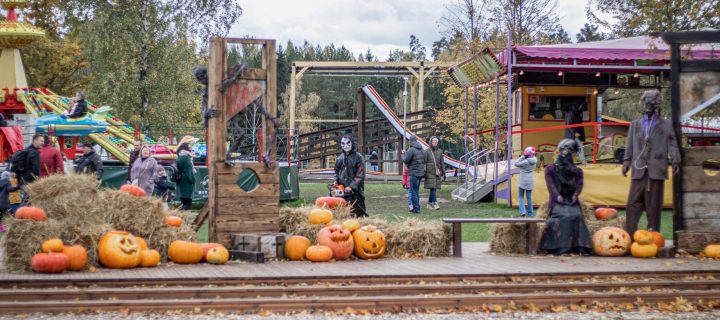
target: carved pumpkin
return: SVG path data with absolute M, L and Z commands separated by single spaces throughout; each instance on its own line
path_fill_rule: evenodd
M 345 199 L 337 197 L 331 197 L 327 196 L 329 197 L 321 197 L 316 199 L 315 204 L 317 206 L 321 208 L 326 208 L 331 209 L 342 208 L 347 206 L 347 202 Z
M 15 217 L 17 219 L 43 221 L 47 220 L 47 213 L 43 209 L 35 207 L 21 207 L 16 210 Z
M 286 240 L 284 249 L 285 253 L 285 257 L 289 260 L 294 261 L 302 260 L 305 256 L 307 249 L 311 246 L 311 242 L 308 238 L 301 236 L 291 236 Z
M 653 237 L 653 242 L 657 247 L 659 249 L 663 248 L 665 245 L 665 239 L 663 235 L 660 232 L 656 231 L 649 231 L 650 233 Z
M 201 245 L 196 243 L 185 241 L 176 240 L 171 243 L 168 249 L 168 254 L 171 260 L 176 263 L 181 264 L 192 264 L 201 262 L 203 258 L 203 249 Z
M 208 263 L 213 264 L 222 264 L 226 263 L 229 259 L 229 253 L 227 249 L 223 246 L 218 246 L 210 249 L 207 254 L 205 258 Z
M 720 258 L 720 244 L 708 244 L 705 248 L 703 252 L 706 257 L 713 258 Z
M 108 231 L 100 240 L 98 246 L 98 258 L 101 264 L 108 268 L 124 269 L 125 268 L 134 268 L 140 264 L 140 258 L 141 249 L 138 243 L 132 234 L 122 231 Z
M 349 219 L 351 220 L 347 220 L 342 223 L 342 228 L 350 232 L 351 233 L 360 228 L 360 224 L 358 220 L 354 219 Z
M 203 262 L 206 258 L 207 254 L 210 250 L 211 249 L 217 247 L 225 247 L 221 244 L 217 243 L 200 243 L 201 246 L 203 250 Z
M 625 256 L 630 249 L 631 239 L 628 233 L 623 229 L 615 227 L 605 227 L 594 233 L 592 240 L 593 250 L 596 255 L 601 256 Z
M 650 232 L 646 230 L 637 230 L 633 235 L 633 237 L 634 241 L 642 245 L 645 245 L 650 244 L 654 242 L 654 238 Z
M 367 225 L 353 232 L 353 236 L 355 244 L 354 252 L 357 257 L 363 259 L 375 259 L 382 258 L 386 251 L 386 240 L 384 234 L 373 225 Z
M 652 242 L 648 244 L 642 244 L 635 241 L 631 246 L 631 253 L 633 257 L 642 258 L 648 258 L 657 256 L 658 249 L 656 245 Z
M 312 209 L 310 213 L 308 218 L 310 223 L 313 224 L 327 224 L 331 222 L 333 218 L 333 214 L 332 211 L 326 209 L 322 209 L 314 208 L 316 209 Z
M 329 247 L 333 252 L 333 257 L 337 260 L 344 260 L 348 258 L 352 255 L 354 248 L 354 243 L 352 235 L 349 231 L 344 229 L 339 225 L 333 225 L 324 228 L 319 231 L 317 235 L 317 244 Z
M 597 220 L 608 220 L 617 218 L 617 210 L 612 208 L 597 208 L 595 211 L 595 215 Z
M 69 260 L 68 256 L 62 253 L 38 253 L 31 258 L 31 268 L 34 272 L 41 273 L 61 273 L 68 269 L 69 264 Z
M 59 253 L 63 251 L 64 247 L 62 240 L 58 238 L 53 238 L 47 240 L 42 243 L 41 249 L 43 253 L 50 253 L 52 252 Z
M 176 216 L 166 216 L 164 219 L 164 224 L 167 225 L 175 227 L 179 227 L 181 226 L 183 222 L 181 218 Z
M 63 249 L 62 253 L 68 256 L 69 262 L 68 270 L 75 271 L 79 271 L 84 269 L 87 263 L 87 250 L 83 246 L 79 245 L 68 246 L 66 245 Z
M 331 260 L 333 256 L 333 251 L 329 247 L 321 245 L 315 245 L 309 247 L 306 251 L 306 256 L 309 261 L 316 262 L 327 262 Z
M 138 244 L 141 250 L 148 250 L 149 248 L 147 243 L 145 239 L 141 237 L 136 236 L 134 237 Z
M 143 267 L 155 267 L 159 265 L 160 259 L 160 255 L 158 251 L 156 250 L 152 250 L 144 249 L 146 250 L 141 250 L 140 256 L 141 256 L 140 262 L 140 266 Z
M 146 194 L 144 190 L 143 189 L 136 186 L 126 184 L 126 185 L 121 186 L 120 191 L 125 192 L 131 195 L 140 197 L 144 197 Z

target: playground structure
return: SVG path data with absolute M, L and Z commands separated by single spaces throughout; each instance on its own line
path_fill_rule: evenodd
M 274 40 L 222 38 L 213 38 L 210 45 L 209 80 L 208 88 L 209 94 L 208 106 L 213 106 L 217 111 L 217 116 L 210 118 L 208 124 L 207 164 L 208 168 L 208 201 L 206 205 L 209 222 L 209 240 L 230 246 L 233 234 L 246 233 L 278 232 L 280 228 L 279 223 L 279 181 L 276 149 L 278 143 L 274 138 L 278 130 L 267 115 L 263 116 L 260 134 L 258 161 L 233 161 L 229 159 L 227 149 L 229 120 L 257 99 L 272 118 L 277 116 L 276 94 L 276 57 Z M 225 92 L 220 90 L 228 71 L 227 59 L 227 44 L 255 45 L 261 47 L 262 65 L 258 68 L 248 68 L 241 71 Z M 246 180 L 255 180 L 248 188 Z M 268 157 L 264 159 L 262 150 L 266 150 Z

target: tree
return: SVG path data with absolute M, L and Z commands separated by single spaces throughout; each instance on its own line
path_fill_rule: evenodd
M 557 44 L 570 43 L 572 42 L 568 34 L 560 24 L 559 24 L 555 26 L 555 31 L 549 34 L 548 38 L 547 43 L 553 43 Z
M 493 14 L 489 21 L 494 24 L 495 30 L 509 30 L 511 34 L 513 43 L 519 45 L 537 44 L 543 43 L 542 39 L 549 39 L 552 34 L 558 30 L 559 18 L 556 12 L 557 4 L 556 0 L 490 0 L 492 4 L 490 11 Z M 501 31 L 498 35 L 501 39 L 506 36 Z
M 421 44 L 419 39 L 414 35 L 411 35 L 409 44 L 410 52 L 413 56 L 414 61 L 424 61 L 426 58 L 426 53 L 425 55 L 426 48 Z
M 431 52 L 431 56 L 433 60 L 437 61 L 439 58 L 441 53 L 448 48 L 450 44 L 446 37 L 443 36 L 440 40 L 433 42 Z
M 484 14 L 487 12 L 487 5 L 489 1 L 485 0 L 455 0 L 451 3 L 445 5 L 446 13 L 441 18 L 439 23 L 443 30 L 445 36 L 451 38 L 460 35 L 465 38 L 472 41 L 476 41 L 485 40 L 481 37 L 485 36 L 484 27 L 487 22 Z
M 607 35 L 601 32 L 598 32 L 598 26 L 590 23 L 585 23 L 583 27 L 580 32 L 576 34 L 576 38 L 578 43 L 583 42 L 597 41 L 601 41 L 607 39 Z
M 700 1 L 670 0 L 649 1 L 637 0 L 592 0 L 588 3 L 587 10 L 588 18 L 593 22 L 611 29 L 614 36 L 625 37 L 644 35 L 654 32 L 685 31 L 709 29 L 720 29 L 720 0 L 704 0 Z M 596 13 L 602 13 L 610 16 L 616 21 L 612 22 L 600 18 Z

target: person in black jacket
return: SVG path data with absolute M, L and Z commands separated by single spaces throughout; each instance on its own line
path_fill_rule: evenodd
M 85 95 L 82 91 L 78 91 L 74 100 L 74 104 L 72 108 L 64 114 L 60 116 L 66 119 L 69 118 L 79 118 L 85 116 L 88 112 L 88 108 L 87 103 L 85 99 Z
M 40 156 L 39 149 L 44 143 L 44 139 L 43 135 L 35 134 L 30 145 L 26 149 L 18 152 L 25 152 L 24 165 L 22 169 L 18 168 L 14 169 L 18 176 L 18 180 L 21 185 L 25 185 L 34 182 L 40 175 Z
M 76 173 L 81 174 L 92 174 L 96 175 L 97 179 L 100 180 L 102 176 L 103 170 L 103 166 L 101 158 L 93 149 L 94 145 L 91 143 L 83 143 L 82 146 L 83 154 L 83 158 L 81 158 L 79 163 L 76 168 Z
M 420 213 L 419 192 L 420 184 L 422 179 L 425 175 L 426 168 L 425 159 L 425 153 L 422 146 L 415 136 L 409 138 L 410 146 L 407 150 L 403 152 L 403 161 L 408 168 L 409 182 L 410 187 L 409 190 L 409 198 L 413 208 L 410 208 L 410 212 L 415 213 Z
M 365 173 L 364 158 L 356 149 L 355 144 L 349 135 L 342 136 L 341 144 L 342 153 L 338 157 L 334 168 L 335 176 L 334 187 L 341 185 L 345 186 L 344 193 L 350 193 L 351 201 L 351 212 L 356 217 L 368 217 L 365 206 L 364 185 Z

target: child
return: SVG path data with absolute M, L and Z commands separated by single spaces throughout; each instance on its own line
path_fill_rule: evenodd
M 164 167 L 157 170 L 157 175 L 154 181 L 155 185 L 155 191 L 156 195 L 162 199 L 164 204 L 163 207 L 167 210 L 167 203 L 172 202 L 173 194 L 169 190 L 175 190 L 175 187 L 169 184 Z
M 529 216 L 530 217 L 534 217 L 532 198 L 532 192 L 534 184 L 534 172 L 536 168 L 537 162 L 535 155 L 536 151 L 534 147 L 527 147 L 524 151 L 523 155 L 513 164 L 520 170 L 518 191 L 518 198 L 519 212 L 521 217 Z M 527 206 L 527 211 L 523 199 L 526 194 Z
M 409 182 L 409 178 L 408 169 L 406 165 L 403 170 L 402 180 L 402 184 L 403 188 L 407 190 L 408 205 L 409 211 L 413 211 L 413 208 L 410 195 Z
M 0 179 L 0 218 L 2 218 L 2 213 L 9 211 L 14 215 L 14 211 L 11 211 L 10 199 L 9 195 L 13 192 L 19 193 L 17 187 L 11 185 L 10 177 L 10 173 L 8 171 L 4 171 Z M 5 231 L 4 225 L 0 222 L 0 233 Z
M 15 213 L 19 207 L 21 207 L 23 201 L 20 190 L 21 189 L 19 185 L 17 176 L 15 172 L 11 172 L 9 180 L 10 184 L 8 190 L 9 201 L 10 207 L 10 211 L 13 217 L 15 216 Z

